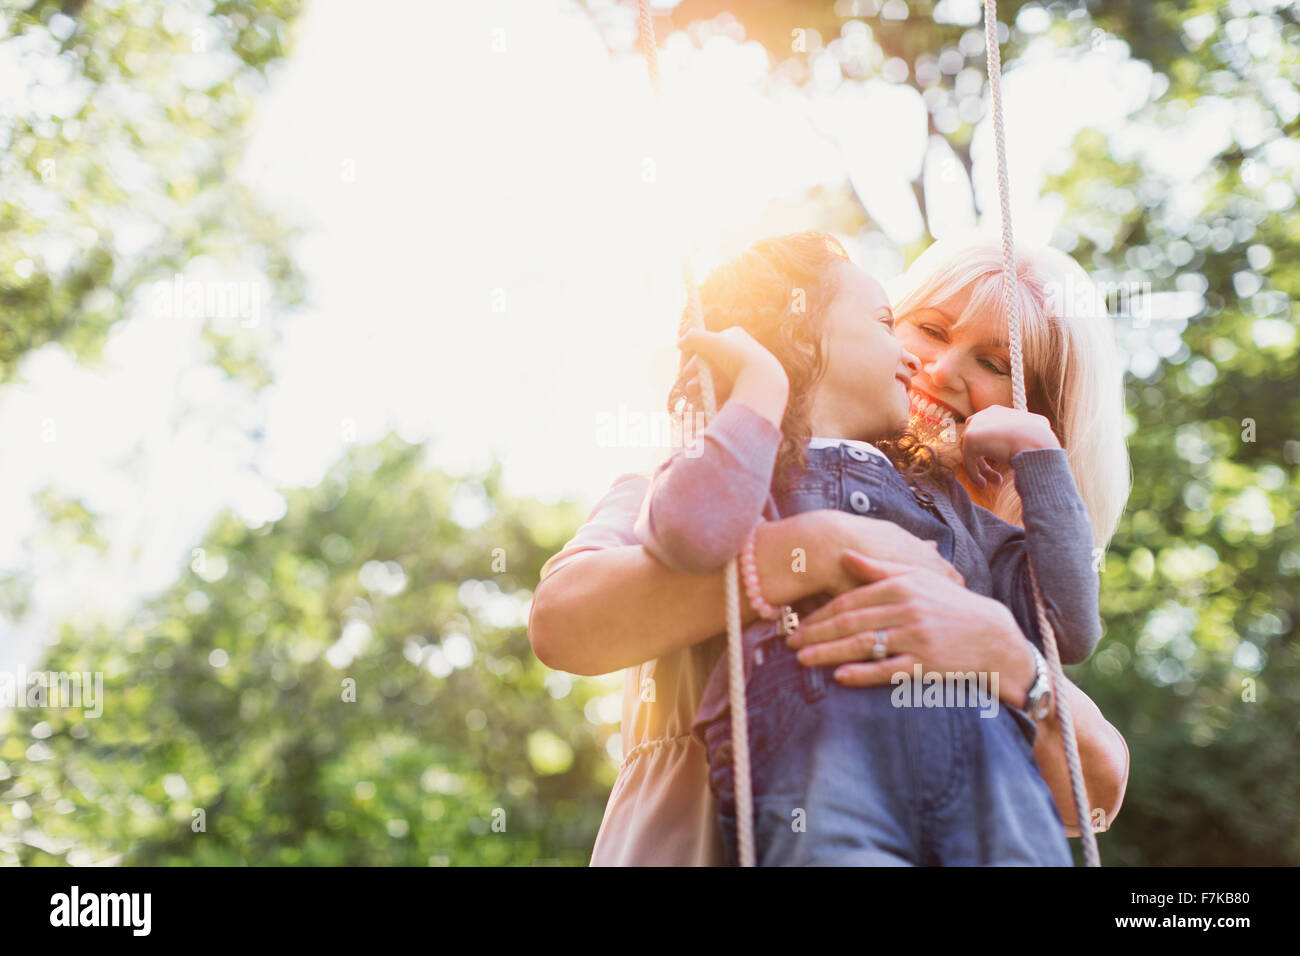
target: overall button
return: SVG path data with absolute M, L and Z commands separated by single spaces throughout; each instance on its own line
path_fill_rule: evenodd
M 846 446 L 847 454 L 852 458 L 858 461 L 867 461 L 873 458 L 873 454 L 865 449 L 855 446 L 850 445 Z
M 850 504 L 854 511 L 864 514 L 870 511 L 870 501 L 868 496 L 862 491 L 854 491 L 850 496 Z

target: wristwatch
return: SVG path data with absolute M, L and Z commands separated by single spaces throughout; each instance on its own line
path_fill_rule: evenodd
M 1036 720 L 1041 721 L 1049 715 L 1053 707 L 1054 699 L 1050 675 L 1045 659 L 1037 647 L 1031 643 L 1029 647 L 1034 657 L 1036 669 L 1036 677 L 1034 683 L 1028 690 L 1026 711 Z

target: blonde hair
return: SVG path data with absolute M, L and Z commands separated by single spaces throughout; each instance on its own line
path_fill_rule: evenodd
M 1016 262 L 1028 410 L 1047 416 L 1067 455 L 1070 469 L 1091 518 L 1095 547 L 1104 549 L 1113 535 L 1129 495 L 1132 475 L 1125 438 L 1123 378 L 1105 301 L 1082 268 L 1070 256 L 1049 246 L 1016 246 Z M 907 321 L 919 310 L 938 306 L 969 287 L 968 313 L 991 312 L 1006 321 L 1002 298 L 1002 264 L 1000 240 L 986 235 L 970 234 L 936 241 L 889 289 L 898 323 Z M 1019 497 L 1010 481 L 996 491 L 990 509 L 1005 520 L 1023 524 Z

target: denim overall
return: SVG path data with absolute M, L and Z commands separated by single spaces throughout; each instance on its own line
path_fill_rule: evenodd
M 746 687 L 757 864 L 762 865 L 902 866 L 911 865 L 1073 865 L 1056 804 L 1033 756 L 1034 723 L 1022 712 L 998 702 L 996 717 L 976 706 L 897 707 L 891 699 L 896 687 L 851 688 L 837 684 L 829 667 L 804 667 L 788 647 L 778 622 L 761 621 L 744 632 Z M 933 507 L 922 506 L 895 467 L 875 450 L 848 443 L 809 449 L 807 470 L 775 503 L 781 516 L 829 508 L 888 520 L 922 539 L 936 542 L 942 555 L 963 573 L 971 590 L 989 594 L 987 562 L 969 546 L 970 536 L 958 522 L 943 491 L 929 483 Z M 726 702 L 725 660 L 713 671 L 694 729 L 705 741 L 729 861 L 736 863 L 736 827 L 730 715 Z M 817 595 L 794 605 L 802 617 L 827 601 Z

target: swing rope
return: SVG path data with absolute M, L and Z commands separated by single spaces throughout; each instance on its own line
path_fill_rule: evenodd
M 1027 408 L 1011 216 L 1000 81 L 1001 67 L 997 33 L 996 0 L 984 0 L 987 65 L 990 82 L 1002 231 L 1003 297 L 1008 319 L 1014 408 L 1023 410 Z M 725 582 L 728 649 L 729 703 L 731 712 L 738 846 L 741 866 L 754 866 L 751 780 L 737 559 L 733 558 L 727 565 Z M 1091 824 L 1072 716 L 1064 694 L 1054 693 L 1086 864 L 1091 867 L 1100 866 L 1099 852 Z M 657 102 L 662 109 L 663 101 L 655 35 L 648 0 L 638 0 L 638 38 Z M 1066 682 L 1054 633 L 1044 609 L 1040 588 L 1031 563 L 1030 576 L 1035 600 L 1036 614 L 1055 688 L 1062 688 Z M 704 328 L 698 289 L 688 258 L 683 252 L 681 266 L 688 300 L 681 329 Z M 699 376 L 707 423 L 716 414 L 716 397 L 708 363 L 700 363 Z
M 738 560 L 734 556 L 726 566 L 725 583 L 729 697 L 732 723 L 732 740 L 739 862 L 742 867 L 755 866 L 750 764 L 740 602 Z M 662 109 L 663 101 L 655 35 L 647 0 L 638 0 L 638 37 L 647 66 L 657 104 Z M 688 256 L 683 252 L 681 262 L 687 305 L 682 321 L 682 332 L 694 329 L 705 330 L 698 288 Z M 716 413 L 716 400 L 712 374 L 707 362 L 699 362 L 700 393 L 703 399 L 706 425 Z
M 987 69 L 990 85 L 1001 221 L 1001 241 L 1003 272 L 1003 299 L 1008 319 L 1008 331 L 1012 376 L 1013 406 L 1019 410 L 1027 410 L 1018 291 L 1015 261 L 1001 91 L 1001 65 L 997 29 L 996 0 L 984 0 Z M 1096 838 L 1091 823 L 1072 716 L 1066 696 L 1061 690 L 1066 682 L 1054 633 L 1046 614 L 1037 577 L 1031 562 L 1029 568 L 1037 619 L 1052 677 L 1056 707 L 1083 847 L 1086 865 L 1093 868 L 1101 865 Z

